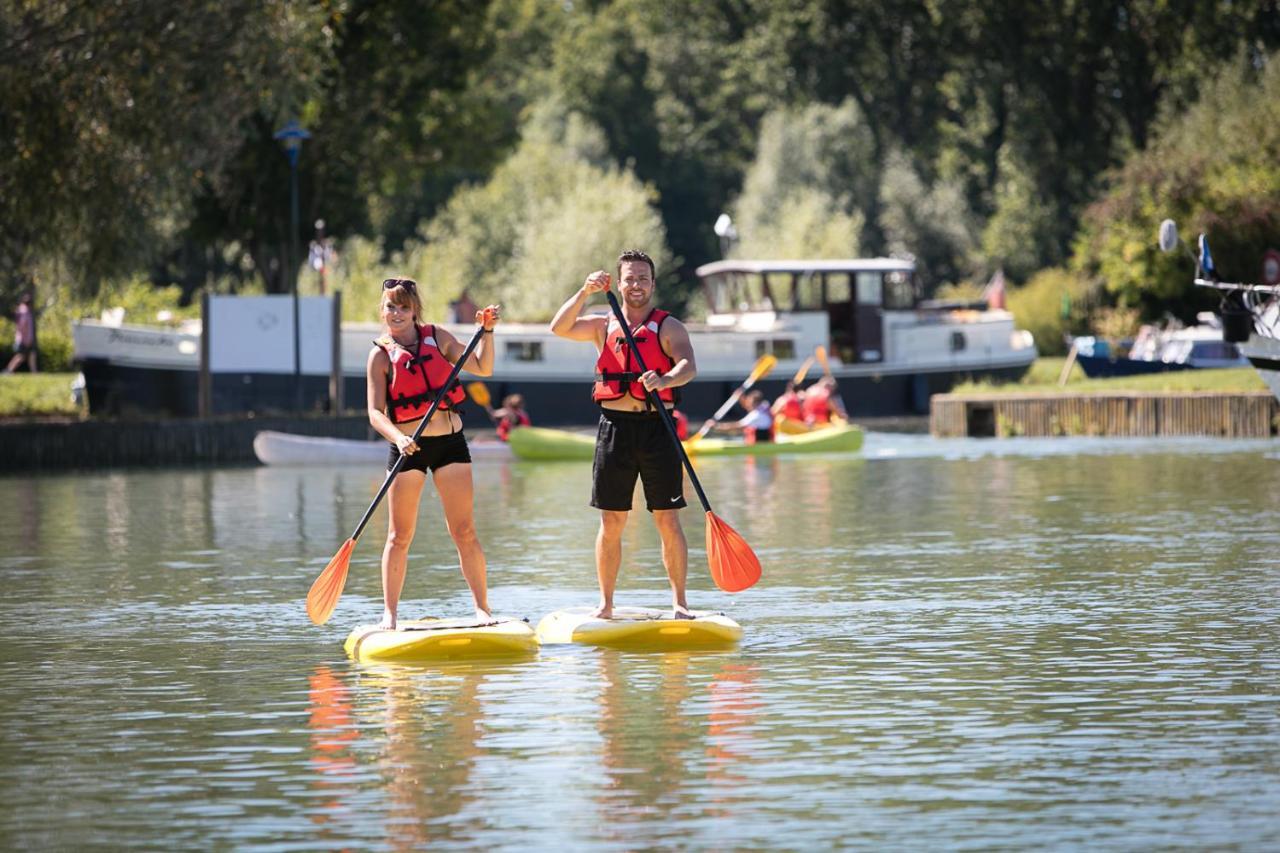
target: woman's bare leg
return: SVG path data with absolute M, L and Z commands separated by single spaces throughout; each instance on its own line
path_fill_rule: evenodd
M 487 620 L 492 618 L 487 599 L 487 563 L 476 530 L 474 520 L 472 464 L 454 463 L 437 469 L 433 474 L 436 490 L 440 496 L 447 527 L 457 549 L 462 573 L 473 597 L 477 619 Z
M 408 551 L 415 532 L 420 498 L 425 482 L 425 474 L 420 471 L 407 471 L 397 474 L 387 493 L 389 510 L 388 533 L 382 557 L 381 568 L 384 597 L 384 612 L 380 627 L 393 630 L 397 624 L 398 604 L 406 573 Z

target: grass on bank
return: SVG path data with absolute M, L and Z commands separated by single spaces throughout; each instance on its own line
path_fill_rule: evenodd
M 88 415 L 84 404 L 78 405 L 72 401 L 72 384 L 76 373 L 39 373 L 0 374 L 0 418 L 29 417 L 59 417 L 80 418 Z
M 1266 391 L 1267 387 L 1253 367 L 1218 369 L 1195 369 L 1137 376 L 1089 379 L 1078 364 L 1073 364 L 1065 385 L 1059 385 L 1059 377 L 1066 361 L 1066 357 L 1044 357 L 1036 360 L 1026 375 L 1019 382 L 997 383 L 989 380 L 964 382 L 955 387 L 951 393 L 970 396 L 995 394 L 1054 393 L 1115 393 L 1138 392 L 1156 393 L 1201 392 L 1245 392 Z

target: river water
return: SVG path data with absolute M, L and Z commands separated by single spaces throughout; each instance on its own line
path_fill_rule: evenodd
M 938 441 L 918 436 L 871 435 L 860 457 L 704 460 L 698 467 L 714 509 L 750 541 L 766 568 L 763 582 L 736 597 L 715 591 L 705 570 L 701 513 L 688 509 L 693 606 L 725 610 L 746 628 L 737 651 L 699 654 L 628 654 L 583 647 L 546 647 L 530 661 L 412 668 L 352 664 L 340 647 L 350 626 L 378 618 L 381 511 L 357 546 L 346 591 L 330 624 L 312 627 L 301 606 L 308 586 L 354 527 L 382 479 L 366 468 L 158 470 L 0 478 L 0 621 L 10 638 L 0 668 L 0 846 L 9 849 L 149 848 L 352 849 L 777 849 L 1278 848 L 1280 831 L 1280 447 L 1276 442 L 1074 440 Z M 496 610 L 528 617 L 595 600 L 587 464 L 476 463 L 477 503 Z M 468 601 L 432 492 L 427 491 L 401 615 L 465 615 Z M 651 523 L 639 512 L 628 529 L 618 603 L 662 607 L 668 599 Z

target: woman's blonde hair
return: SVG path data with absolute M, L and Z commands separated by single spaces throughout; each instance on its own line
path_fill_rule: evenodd
M 421 322 L 423 309 L 416 282 L 407 278 L 390 278 L 382 281 L 383 298 L 400 307 L 410 309 L 416 321 Z M 381 301 L 378 308 L 381 312 Z

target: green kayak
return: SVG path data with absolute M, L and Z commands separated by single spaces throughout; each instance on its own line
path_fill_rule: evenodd
M 801 453 L 846 453 L 859 451 L 863 442 L 862 428 L 849 424 L 839 424 L 802 434 L 779 435 L 775 441 L 748 445 L 739 440 L 723 438 L 705 438 L 696 442 L 686 442 L 685 447 L 691 456 L 702 457 L 736 455 L 766 456 Z M 517 458 L 529 460 L 557 460 L 592 459 L 594 454 L 595 435 L 534 427 L 521 427 L 511 431 L 508 444 Z

